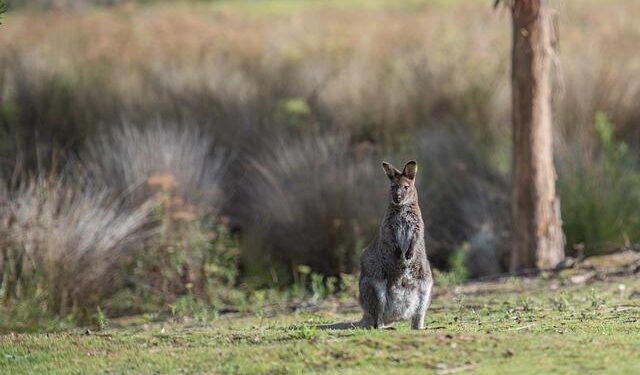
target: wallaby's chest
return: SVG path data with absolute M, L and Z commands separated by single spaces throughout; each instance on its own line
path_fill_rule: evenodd
M 415 233 L 419 230 L 419 219 L 416 214 L 409 212 L 400 212 L 388 218 L 388 226 L 389 234 L 392 239 L 403 252 L 408 249 L 414 237 L 419 234 Z

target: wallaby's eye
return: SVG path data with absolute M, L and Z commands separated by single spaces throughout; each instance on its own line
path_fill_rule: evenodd
M 409 189 L 409 186 L 404 186 L 404 189 L 407 190 Z

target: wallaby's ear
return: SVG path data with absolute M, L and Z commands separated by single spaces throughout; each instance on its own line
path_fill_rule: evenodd
M 383 160 L 382 165 L 382 166 L 389 179 L 394 179 L 396 176 L 401 174 L 399 170 L 389 163 L 384 161 Z
M 417 164 L 415 161 L 411 160 L 405 164 L 402 174 L 402 175 L 411 180 L 414 180 L 416 176 L 417 172 Z

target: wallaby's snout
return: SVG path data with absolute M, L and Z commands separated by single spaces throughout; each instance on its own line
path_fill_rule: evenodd
M 398 185 L 392 185 L 391 188 L 391 198 L 393 203 L 398 204 L 405 200 L 406 195 L 408 194 L 408 189 L 409 191 L 410 187 L 409 185 L 396 184 Z
M 414 161 L 410 161 L 405 164 L 402 172 L 389 163 L 385 162 L 382 162 L 382 166 L 389 179 L 391 184 L 390 189 L 390 198 L 392 203 L 396 205 L 401 205 L 409 203 L 415 200 L 417 193 L 415 187 L 415 178 L 417 171 L 417 163 Z
M 392 199 L 394 203 L 399 204 L 402 200 L 402 195 L 397 189 L 395 193 L 394 191 L 392 194 Z

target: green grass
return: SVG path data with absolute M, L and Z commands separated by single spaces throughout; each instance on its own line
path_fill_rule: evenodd
M 226 374 L 321 373 L 370 373 L 375 370 L 385 373 L 449 373 L 465 371 L 482 374 L 505 373 L 533 374 L 548 373 L 599 373 L 634 374 L 640 372 L 640 362 L 635 360 L 640 342 L 638 314 L 640 310 L 640 282 L 635 278 L 620 278 L 609 282 L 600 282 L 584 287 L 567 286 L 560 280 L 509 280 L 498 283 L 467 285 L 437 296 L 428 314 L 426 331 L 411 331 L 406 324 L 398 324 L 395 330 L 370 331 L 366 330 L 327 331 L 316 328 L 318 324 L 358 319 L 357 307 L 351 298 L 341 302 L 327 301 L 315 313 L 282 313 L 267 317 L 267 312 L 249 316 L 225 316 L 205 322 L 188 319 L 159 323 L 111 322 L 103 331 L 87 334 L 84 329 L 50 334 L 8 334 L 0 337 L 0 373 L 50 373 L 59 374 L 92 373 L 222 373 Z

